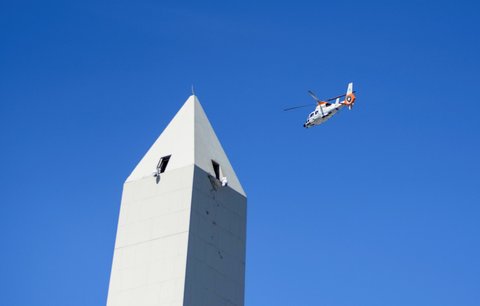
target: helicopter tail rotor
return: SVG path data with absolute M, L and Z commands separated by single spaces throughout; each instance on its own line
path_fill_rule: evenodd
M 347 92 L 345 95 L 345 99 L 342 103 L 348 107 L 350 111 L 352 109 L 356 99 L 355 93 L 353 90 L 353 83 L 349 83 L 348 85 Z

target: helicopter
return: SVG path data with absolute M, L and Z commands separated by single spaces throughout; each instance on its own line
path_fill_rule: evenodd
M 309 94 L 317 103 L 315 110 L 311 112 L 308 116 L 306 121 L 303 125 L 303 127 L 308 128 L 324 123 L 340 110 L 342 107 L 347 106 L 351 110 L 356 100 L 355 91 L 353 91 L 353 82 L 348 84 L 348 85 L 346 94 L 341 95 L 331 98 L 324 100 L 320 100 L 313 91 L 308 91 Z M 297 106 L 284 109 L 284 111 L 289 111 L 294 109 L 306 107 L 312 105 L 307 103 L 307 105 Z M 343 101 L 339 99 L 344 97 L 345 97 Z M 331 103 L 330 102 L 335 100 L 335 102 Z

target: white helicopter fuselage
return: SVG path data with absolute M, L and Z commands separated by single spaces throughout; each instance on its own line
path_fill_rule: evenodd
M 314 111 L 309 114 L 306 121 L 303 126 L 306 128 L 309 128 L 324 123 L 340 110 L 340 109 L 346 105 L 340 103 L 339 99 L 334 103 L 329 103 L 317 106 Z
M 303 125 L 306 129 L 314 126 L 319 125 L 325 122 L 338 112 L 342 107 L 347 106 L 351 110 L 355 102 L 356 98 L 353 89 L 353 82 L 349 82 L 347 89 L 346 94 L 341 95 L 324 100 L 323 101 L 318 98 L 315 93 L 309 90 L 308 92 L 313 99 L 318 103 L 314 111 L 309 114 L 306 121 Z M 305 107 L 310 105 L 303 105 L 301 106 L 291 107 L 283 110 L 286 111 Z M 341 97 L 345 97 L 343 101 L 339 101 Z M 335 101 L 334 103 L 330 103 L 330 101 Z

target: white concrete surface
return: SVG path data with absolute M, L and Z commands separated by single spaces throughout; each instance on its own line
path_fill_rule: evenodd
M 138 180 L 144 177 L 149 176 L 155 171 L 160 158 L 171 154 L 172 155 L 167 168 L 171 170 L 184 167 L 188 165 L 194 164 L 201 168 L 205 171 L 215 176 L 211 160 L 213 159 L 221 165 L 223 174 L 227 177 L 230 187 L 245 196 L 245 193 L 212 127 L 205 113 L 196 96 L 191 95 L 185 103 L 145 155 L 127 179 L 127 182 Z
M 107 306 L 164 306 L 197 306 L 244 305 L 244 288 L 246 225 L 246 195 L 197 98 L 191 96 L 143 158 L 126 181 L 124 185 L 107 302 Z M 212 159 L 219 164 L 229 183 L 227 187 L 220 187 L 211 176 L 215 176 Z M 153 176 L 160 157 L 171 155 L 167 168 L 158 181 Z

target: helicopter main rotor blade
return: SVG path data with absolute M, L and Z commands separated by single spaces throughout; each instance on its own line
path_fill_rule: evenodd
M 344 97 L 348 94 L 344 94 L 331 98 L 324 100 L 326 101 L 332 101 L 337 99 L 338 98 Z M 356 93 L 356 91 L 353 91 L 353 93 Z
M 295 109 L 307 107 L 312 107 L 313 105 L 311 104 L 307 104 L 305 105 L 290 107 L 283 110 L 285 111 L 289 111 Z
M 309 90 L 308 91 L 309 95 L 315 100 L 318 102 L 322 102 L 321 101 L 316 95 L 313 91 Z
M 327 102 L 335 100 L 338 98 L 344 97 L 348 94 L 343 94 L 323 101 L 319 99 L 313 91 L 309 90 L 308 91 L 309 95 L 318 103 L 320 104 L 324 104 Z M 314 105 L 310 104 L 306 104 L 306 105 L 297 106 L 286 108 L 285 107 L 284 111 L 288 111 L 300 108 L 308 107 L 312 107 Z M 323 116 L 323 109 L 321 109 L 322 113 Z M 353 91 L 353 93 L 356 93 L 356 91 Z

